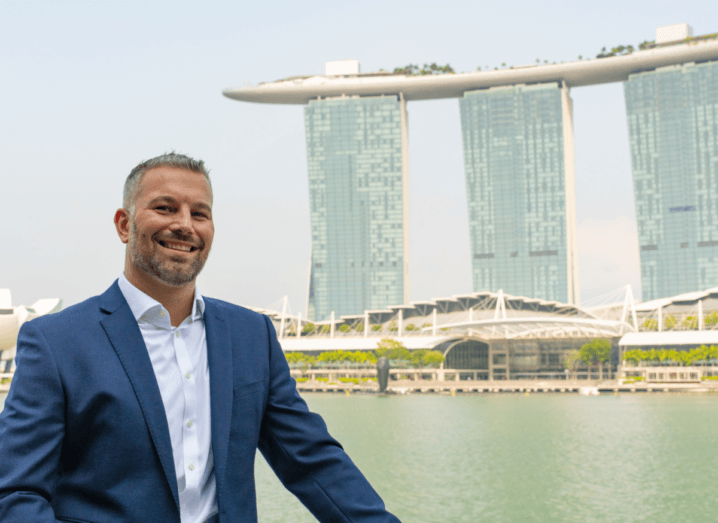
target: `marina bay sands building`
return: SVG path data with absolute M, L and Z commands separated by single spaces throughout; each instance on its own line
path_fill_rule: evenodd
M 567 303 L 578 303 L 578 276 L 576 254 L 574 188 L 573 142 L 571 102 L 567 89 L 555 82 L 491 88 L 466 92 L 459 101 L 462 126 L 471 245 L 473 254 L 472 265 L 474 290 L 483 289 L 496 292 L 500 289 L 511 294 Z
M 624 85 L 632 160 L 641 265 L 641 286 L 644 301 L 662 298 L 713 286 L 718 284 L 718 61 L 676 65 L 631 75 Z
M 718 285 L 718 72 L 718 39 L 713 35 L 687 39 L 686 24 L 658 29 L 656 43 L 647 49 L 624 55 L 557 64 L 524 66 L 498 70 L 435 75 L 360 73 L 357 61 L 328 62 L 324 75 L 297 77 L 224 91 L 226 97 L 246 102 L 304 104 L 312 234 L 311 266 L 308 289 L 308 313 L 311 320 L 326 320 L 330 315 L 347 316 L 409 303 L 408 184 L 407 101 L 458 98 L 460 108 L 469 218 L 474 292 L 504 292 L 533 299 L 579 304 L 574 183 L 574 158 L 571 89 L 600 83 L 625 82 L 641 261 L 643 298 L 649 300 Z
M 388 305 L 408 301 L 409 275 L 407 200 L 408 163 L 406 103 L 394 96 L 372 97 L 311 100 L 305 109 L 305 116 L 312 238 L 312 247 L 308 302 L 308 316 L 313 319 L 327 318 L 333 310 L 338 314 L 349 314 L 369 309 L 384 309 Z

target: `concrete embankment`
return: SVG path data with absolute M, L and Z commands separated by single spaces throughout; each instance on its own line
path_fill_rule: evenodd
M 636 393 L 718 393 L 718 382 L 689 383 L 635 383 L 621 384 L 616 380 L 575 380 L 538 381 L 532 380 L 470 381 L 401 380 L 394 380 L 389 383 L 387 393 L 394 394 L 430 393 L 448 394 L 467 393 L 581 393 L 585 394 Z M 308 381 L 297 383 L 299 392 L 378 393 L 378 387 L 374 382 L 366 383 Z

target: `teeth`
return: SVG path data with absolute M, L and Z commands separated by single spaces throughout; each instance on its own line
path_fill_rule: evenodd
M 163 242 L 165 247 L 175 250 L 178 250 L 186 252 L 191 252 L 192 248 L 191 246 L 186 246 L 186 245 L 168 242 Z

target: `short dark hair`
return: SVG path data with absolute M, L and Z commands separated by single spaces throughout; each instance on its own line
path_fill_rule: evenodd
M 153 169 L 161 167 L 170 167 L 188 170 L 203 175 L 206 179 L 209 185 L 210 191 L 210 195 L 213 199 L 212 186 L 208 169 L 206 168 L 203 160 L 197 160 L 185 155 L 172 151 L 142 162 L 132 169 L 125 182 L 123 193 L 123 208 L 127 209 L 132 217 L 134 214 L 134 208 L 138 190 L 141 181 L 146 172 Z

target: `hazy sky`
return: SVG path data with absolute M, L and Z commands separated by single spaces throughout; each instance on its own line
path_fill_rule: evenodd
M 340 2 L 18 1 L 0 0 L 0 222 L 0 288 L 11 288 L 14 306 L 48 297 L 62 297 L 66 306 L 103 292 L 124 268 L 124 246 L 118 239 L 112 222 L 126 174 L 140 161 L 172 149 L 204 159 L 211 169 L 215 194 L 216 241 L 199 283 L 202 293 L 240 304 L 270 307 L 287 294 L 292 312 L 305 309 L 310 243 L 308 184 L 302 107 L 239 103 L 221 96 L 222 89 L 302 74 L 323 74 L 325 60 L 358 59 L 364 72 L 430 62 L 449 63 L 458 72 L 489 66 L 514 65 L 594 56 L 603 48 L 655 39 L 655 27 L 687 21 L 697 35 L 718 31 L 718 2 L 712 0 L 687 2 L 606 0 L 599 2 L 553 1 L 386 1 Z M 623 89 L 620 83 L 571 90 L 574 106 L 579 264 L 582 303 L 630 283 L 640 297 L 638 249 Z M 470 248 L 458 100 L 409 102 L 411 295 L 414 300 L 472 292 Z

